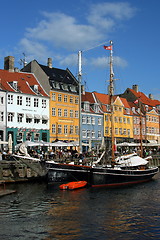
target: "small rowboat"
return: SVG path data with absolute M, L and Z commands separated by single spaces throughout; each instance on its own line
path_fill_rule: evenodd
M 87 182 L 85 181 L 77 181 L 75 182 L 68 182 L 70 183 L 60 185 L 59 188 L 62 190 L 72 190 L 85 187 L 87 184 Z

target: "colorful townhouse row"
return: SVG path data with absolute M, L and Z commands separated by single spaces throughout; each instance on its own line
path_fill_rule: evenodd
M 14 57 L 9 56 L 4 59 L 4 70 L 0 70 L 0 141 L 7 141 L 10 133 L 12 135 L 13 143 L 13 147 L 18 144 L 25 141 L 42 141 L 53 142 L 58 140 L 70 142 L 79 142 L 79 137 L 81 132 L 82 147 L 83 151 L 94 149 L 99 149 L 110 143 L 111 139 L 111 108 L 109 95 L 95 92 L 86 92 L 83 86 L 81 86 L 82 91 L 81 100 L 81 105 L 80 107 L 79 88 L 79 83 L 68 68 L 64 70 L 52 67 L 52 59 L 48 58 L 47 66 L 38 63 L 35 59 L 20 70 L 14 68 Z M 133 85 L 132 89 L 129 88 L 122 94 L 114 96 L 113 116 L 114 122 L 114 134 L 117 142 L 139 142 L 141 137 L 144 141 L 160 143 L 160 101 L 154 100 L 152 96 L 147 97 L 144 93 L 138 91 L 138 85 Z

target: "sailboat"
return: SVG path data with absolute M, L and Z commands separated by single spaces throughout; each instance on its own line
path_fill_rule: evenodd
M 49 182 L 53 182 L 58 181 L 62 182 L 67 181 L 87 181 L 88 185 L 92 187 L 110 187 L 127 186 L 133 184 L 143 183 L 152 179 L 154 175 L 158 173 L 158 167 L 148 167 L 148 160 L 143 158 L 139 156 L 135 153 L 117 157 L 115 157 L 115 145 L 114 128 L 113 105 L 114 86 L 113 59 L 113 53 L 112 51 L 113 43 L 114 42 L 110 41 L 110 46 L 104 46 L 105 49 L 110 50 L 110 78 L 109 91 L 111 110 L 111 130 L 112 128 L 111 135 L 111 164 L 101 164 L 102 156 L 90 166 L 84 166 L 72 164 L 64 164 L 52 162 L 48 163 L 48 178 Z M 80 73 L 79 76 L 79 81 L 80 83 L 81 69 L 81 65 L 79 68 Z M 81 55 L 80 57 L 80 64 L 81 62 Z M 80 138 L 80 145 L 81 143 L 81 136 Z M 103 155 L 105 154 L 103 151 Z

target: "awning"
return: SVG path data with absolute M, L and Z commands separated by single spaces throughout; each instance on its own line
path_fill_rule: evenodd
M 28 118 L 33 118 L 33 115 L 29 113 L 27 113 L 26 116 Z
M 36 114 L 34 114 L 34 118 L 36 119 L 40 119 L 40 115 Z
M 48 120 L 49 119 L 47 115 L 42 115 L 42 119 L 44 120 Z

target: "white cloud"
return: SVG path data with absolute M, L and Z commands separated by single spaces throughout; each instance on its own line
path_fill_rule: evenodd
M 109 58 L 105 57 L 100 57 L 96 58 L 92 58 L 91 61 L 87 61 L 91 63 L 90 64 L 95 66 L 98 67 L 105 68 L 107 64 L 108 66 L 109 64 Z M 113 61 L 115 66 L 124 67 L 126 67 L 128 65 L 126 60 L 125 60 L 118 56 L 114 56 Z
M 28 57 L 33 60 L 35 57 L 35 56 L 39 59 L 43 59 L 43 61 L 45 57 L 49 56 L 49 52 L 47 48 L 42 44 L 36 41 L 31 41 L 26 38 L 22 38 L 20 42 L 20 46 L 22 46 L 26 53 L 31 55 Z
M 92 4 L 89 9 L 85 13 L 86 19 L 84 18 L 82 23 L 78 21 L 78 18 L 71 16 L 65 14 L 60 12 L 55 12 L 51 13 L 45 12 L 42 13 L 43 19 L 34 28 L 30 28 L 26 29 L 26 33 L 24 38 L 19 42 L 24 51 L 27 55 L 34 56 L 33 58 L 40 59 L 54 56 L 54 59 L 59 60 L 60 64 L 66 64 L 71 65 L 75 64 L 73 55 L 67 56 L 66 57 L 60 56 L 60 51 L 61 53 L 63 49 L 63 56 L 65 51 L 72 51 L 77 52 L 81 49 L 86 49 L 108 39 L 109 39 L 109 35 L 121 22 L 130 18 L 134 16 L 136 10 L 129 5 L 129 3 L 122 2 L 118 3 L 106 3 Z M 90 61 L 97 66 L 104 66 L 104 59 L 99 58 L 95 60 Z M 126 65 L 126 62 L 120 58 L 116 57 L 117 64 L 122 66 Z

